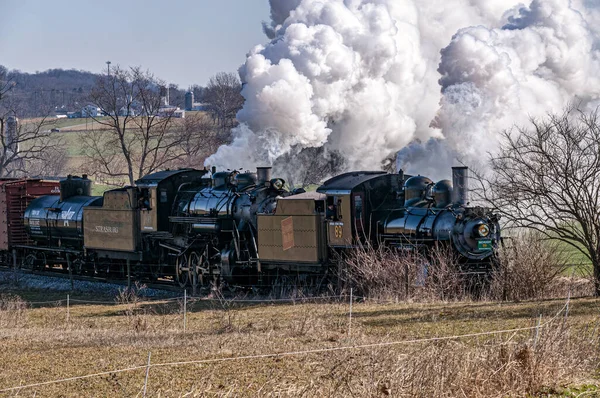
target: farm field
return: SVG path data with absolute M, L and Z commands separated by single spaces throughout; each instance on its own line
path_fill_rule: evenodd
M 318 303 L 300 300 L 279 303 L 231 302 L 221 298 L 187 302 L 184 332 L 183 300 L 144 301 L 136 297 L 92 296 L 76 292 L 72 293 L 68 316 L 64 293 L 30 289 L 26 291 L 3 287 L 0 309 L 0 396 L 73 397 L 142 396 L 149 354 L 151 365 L 148 375 L 147 396 L 175 397 L 184 396 L 303 396 L 308 397 L 383 396 L 466 396 L 470 397 L 509 396 L 600 396 L 598 373 L 600 350 L 598 343 L 600 300 L 586 298 L 570 300 L 567 314 L 564 299 L 517 303 L 466 302 L 446 303 L 388 303 L 354 302 L 351 320 L 349 302 L 344 298 L 334 302 Z M 5 390 L 14 387 L 98 373 L 102 374 L 87 378 L 34 386 L 21 390 Z M 519 328 L 526 330 L 487 334 L 485 333 Z M 106 303 L 84 303 L 75 300 L 103 301 Z M 474 336 L 447 338 L 478 333 Z M 111 372 L 133 367 L 130 371 Z M 15 295 L 30 303 L 20 302 Z

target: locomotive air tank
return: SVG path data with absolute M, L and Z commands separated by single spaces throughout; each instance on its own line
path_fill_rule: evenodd
M 38 244 L 45 244 L 52 247 L 67 247 L 80 248 L 83 243 L 83 209 L 87 206 L 101 206 L 104 198 L 91 196 L 91 187 L 92 183 L 85 174 L 81 177 L 69 175 L 66 179 L 60 180 L 61 196 L 51 195 L 43 196 L 32 201 L 25 211 L 24 216 L 25 229 L 29 237 Z

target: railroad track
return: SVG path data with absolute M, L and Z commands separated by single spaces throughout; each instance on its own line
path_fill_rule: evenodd
M 69 274 L 63 270 L 57 268 L 41 270 L 30 270 L 18 268 L 16 272 L 26 275 L 33 275 L 54 278 L 66 279 L 76 281 L 82 281 L 100 283 L 105 283 L 124 286 L 132 286 L 137 281 L 118 278 L 111 278 L 96 276 Z M 140 281 L 144 286 L 151 289 L 182 293 L 183 289 L 170 280 L 165 279 L 154 282 L 146 281 Z M 15 272 L 16 271 L 11 267 L 5 266 L 0 266 L 0 272 L 7 273 Z

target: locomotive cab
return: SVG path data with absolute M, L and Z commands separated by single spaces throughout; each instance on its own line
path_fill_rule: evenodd
M 162 171 L 150 174 L 137 181 L 136 184 L 140 192 L 140 228 L 142 233 L 165 232 L 170 231 L 169 217 L 177 194 L 180 189 L 201 179 L 207 172 L 206 170 L 184 169 Z
M 346 173 L 330 179 L 316 190 L 326 195 L 326 222 L 327 230 L 326 234 L 329 246 L 339 248 L 349 248 L 369 239 L 375 234 L 376 227 L 373 218 L 368 216 L 378 208 L 372 208 L 371 203 L 383 204 L 395 199 L 400 188 L 401 176 L 396 174 L 391 174 L 381 171 L 362 171 Z

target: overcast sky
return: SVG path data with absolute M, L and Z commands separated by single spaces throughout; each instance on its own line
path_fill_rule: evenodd
M 0 65 L 26 72 L 42 71 L 53 68 L 80 69 L 97 73 L 106 69 L 106 61 L 123 66 L 141 66 L 148 69 L 160 78 L 184 88 L 192 84 L 204 85 L 210 76 L 220 71 L 235 71 L 245 60 L 245 55 L 253 46 L 268 41 L 262 32 L 261 22 L 269 19 L 269 0 L 103 0 L 99 1 L 39 0 L 0 0 Z

